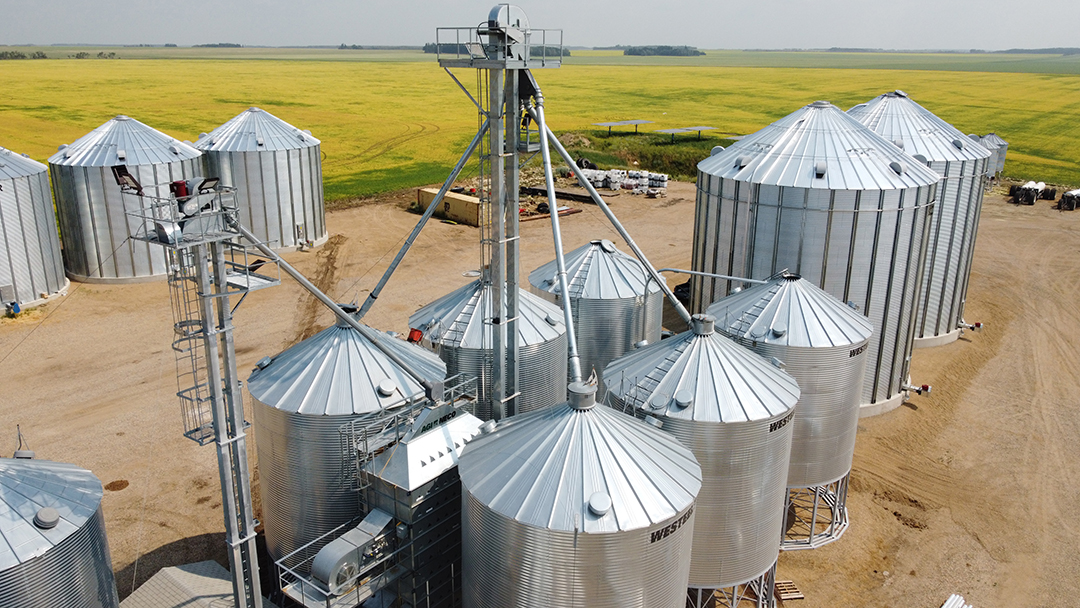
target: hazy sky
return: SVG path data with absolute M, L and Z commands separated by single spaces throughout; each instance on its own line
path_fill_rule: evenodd
M 791 0 L 718 0 L 614 1 L 547 0 L 520 3 L 535 28 L 563 29 L 566 46 L 603 46 L 619 44 L 684 44 L 705 48 L 785 48 L 862 47 L 902 49 L 949 49 L 1080 46 L 1074 27 L 1080 20 L 1080 1 L 1076 0 Z M 248 45 L 325 45 L 342 43 L 368 45 L 417 45 L 433 41 L 436 26 L 473 26 L 485 18 L 494 1 L 437 2 L 432 0 L 107 0 L 0 0 L 0 44 L 44 44 L 63 43 L 140 44 L 232 42 Z

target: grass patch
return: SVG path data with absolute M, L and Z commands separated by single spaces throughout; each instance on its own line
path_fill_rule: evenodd
M 308 129 L 323 142 L 325 191 L 330 201 L 443 181 L 477 128 L 475 107 L 424 53 L 320 50 L 182 49 L 184 58 L 101 61 L 55 59 L 6 62 L 0 74 L 0 145 L 42 161 L 118 113 L 127 114 L 184 141 L 196 139 L 252 105 L 260 105 L 300 129 Z M 694 166 L 722 141 L 719 134 L 749 134 L 815 100 L 826 98 L 844 109 L 895 88 L 907 91 L 914 99 L 967 134 L 995 131 L 1011 143 L 1005 176 L 1064 184 L 1080 184 L 1080 75 L 898 69 L 921 63 L 940 66 L 942 61 L 972 62 L 962 54 L 933 60 L 911 55 L 858 54 L 855 59 L 822 52 L 831 61 L 895 62 L 886 69 L 738 67 L 717 64 L 738 60 L 806 62 L 809 54 L 764 53 L 742 56 L 733 51 L 696 58 L 644 58 L 709 60 L 699 64 L 630 65 L 620 56 L 581 57 L 613 64 L 565 63 L 562 68 L 535 73 L 545 94 L 549 126 L 560 133 L 579 132 L 592 143 L 571 148 L 601 166 L 649 169 L 685 178 L 695 176 Z M 591 123 L 635 118 L 650 120 L 639 136 L 607 135 Z M 677 135 L 674 147 L 668 137 L 650 131 L 692 125 L 715 126 L 698 144 L 691 133 Z M 1066 63 L 1076 58 L 980 55 L 984 61 L 1044 61 Z M 457 75 L 470 87 L 476 81 L 473 71 L 457 70 Z M 210 86 L 192 88 L 189 76 L 195 72 Z M 170 49 L 148 49 L 147 55 L 169 56 Z
M 603 169 L 639 169 L 668 174 L 677 180 L 694 181 L 697 175 L 696 164 L 709 155 L 713 147 L 718 145 L 726 147 L 732 144 L 732 140 L 706 136 L 699 140 L 695 134 L 677 134 L 673 143 L 670 135 L 660 135 L 648 133 L 608 135 L 606 131 L 572 131 L 559 136 L 575 159 L 584 157 Z
M 333 201 L 362 197 L 429 184 L 443 182 L 451 169 L 450 165 L 428 162 L 415 162 L 384 169 L 375 169 L 324 180 L 324 195 L 328 202 L 327 208 L 334 208 Z

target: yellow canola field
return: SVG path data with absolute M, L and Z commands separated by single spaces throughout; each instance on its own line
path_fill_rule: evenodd
M 71 142 L 116 114 L 127 114 L 182 140 L 193 140 L 250 106 L 258 106 L 322 139 L 327 197 L 333 200 L 441 181 L 477 128 L 475 106 L 434 61 L 185 60 L 47 60 L 4 61 L 0 73 L 0 145 L 44 161 L 61 144 Z M 547 99 L 549 122 L 554 130 L 590 130 L 593 122 L 637 118 L 655 121 L 648 129 L 703 125 L 718 127 L 718 133 L 748 134 L 816 99 L 828 99 L 845 109 L 883 92 L 899 88 L 965 133 L 997 132 L 1010 142 L 1007 176 L 1069 184 L 1080 184 L 1080 75 L 954 71 L 657 66 L 566 65 L 561 68 L 535 71 Z M 476 71 L 458 70 L 458 78 L 475 93 Z

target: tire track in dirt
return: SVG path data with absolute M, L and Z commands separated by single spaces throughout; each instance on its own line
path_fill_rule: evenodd
M 404 133 L 375 142 L 358 153 L 346 156 L 340 156 L 324 163 L 324 166 L 338 168 L 369 161 L 417 139 L 432 136 L 438 133 L 441 129 L 438 125 L 430 123 L 405 124 L 406 129 Z M 414 127 L 418 127 L 419 131 L 413 131 Z
M 341 234 L 333 234 L 316 254 L 316 270 L 309 279 L 318 289 L 325 293 L 334 293 L 336 286 L 341 260 L 345 257 L 343 250 L 349 238 Z M 305 292 L 301 293 L 298 305 L 294 333 L 285 346 L 286 348 L 303 340 L 315 334 L 322 328 L 317 327 L 318 313 L 323 309 L 323 305 L 312 295 Z
M 1024 466 L 1030 473 L 1026 478 L 1028 493 L 1018 498 L 1027 503 L 1024 509 L 1026 542 L 1000 559 L 1009 565 L 1001 593 L 1002 605 L 1021 605 L 1062 582 L 1053 570 L 1060 565 L 1045 558 L 1061 548 L 1061 538 L 1076 538 L 1075 522 L 1070 515 L 1076 501 L 1063 496 L 1062 488 L 1076 488 L 1077 477 L 1070 464 L 1076 455 L 1075 438 L 1080 431 L 1074 417 L 1064 414 L 1076 393 L 1075 381 L 1068 372 L 1080 357 L 1080 351 L 1072 341 L 1062 339 L 1063 331 L 1080 312 L 1075 300 L 1062 286 L 1075 286 L 1080 278 L 1075 263 L 1059 255 L 1064 238 L 1047 238 L 1044 234 L 1037 263 L 1026 269 L 1025 292 L 1021 300 L 1025 313 L 1021 332 L 1036 348 L 1031 348 L 1028 363 L 1032 379 L 1028 425 L 1022 447 Z

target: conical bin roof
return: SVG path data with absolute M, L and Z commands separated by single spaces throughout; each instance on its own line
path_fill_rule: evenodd
M 432 342 L 454 347 L 473 349 L 492 348 L 490 337 L 485 339 L 486 319 L 492 318 L 493 297 L 492 286 L 478 279 L 421 308 L 409 318 L 409 327 L 421 330 Z M 545 343 L 558 338 L 565 333 L 562 312 L 559 308 L 535 295 L 519 289 L 518 335 L 521 346 Z
M 0 147 L 0 179 L 16 179 L 39 174 L 47 171 L 47 166 L 24 155 L 18 154 L 10 150 Z
M 612 242 L 606 239 L 592 241 L 564 255 L 571 300 L 581 298 L 592 300 L 625 299 L 645 295 L 647 282 L 649 294 L 659 292 L 661 288 L 653 281 L 646 281 L 649 277 L 644 267 L 637 259 L 618 250 Z M 556 260 L 552 260 L 533 271 L 528 278 L 531 285 L 538 290 L 558 295 L 560 290 Z
M 766 344 L 799 347 L 818 348 L 857 344 L 869 339 L 873 332 L 873 326 L 867 318 L 822 289 L 797 275 L 786 273 L 767 282 L 728 296 L 714 303 L 708 308 L 707 313 L 716 319 L 716 326 L 720 331 L 729 336 Z
M 47 161 L 52 165 L 91 167 L 109 167 L 121 164 L 134 166 L 169 163 L 197 158 L 202 154 L 197 149 L 130 117 L 119 115 L 69 145 L 63 147 Z
M 913 100 L 904 92 L 898 90 L 881 95 L 866 103 L 857 105 L 848 110 L 848 114 L 887 140 L 891 141 L 910 155 L 923 157 L 928 161 L 967 161 L 987 158 L 992 154 L 983 146 L 974 144 L 966 135 Z
M 365 414 L 397 406 L 425 395 L 425 389 L 408 373 L 359 332 L 344 323 L 338 323 L 293 346 L 274 357 L 265 365 L 254 370 L 248 380 L 248 390 L 254 398 L 267 405 L 288 412 L 315 416 Z M 414 371 L 434 383 L 443 382 L 446 374 L 446 364 L 431 352 L 372 329 L 380 336 L 380 342 L 388 347 Z
M 603 372 L 605 386 L 626 405 L 636 407 L 649 414 L 697 422 L 734 423 L 768 419 L 793 409 L 801 395 L 796 380 L 764 358 L 714 331 L 714 318 L 708 315 L 694 315 L 691 330 L 629 353 L 609 364 Z
M 892 143 L 878 135 L 832 104 L 824 101 L 818 101 L 806 106 L 751 135 L 745 137 L 726 149 L 701 161 L 698 170 L 708 175 L 765 185 L 838 190 L 895 190 L 936 184 L 940 178 L 935 172 L 915 161 Z
M 257 107 L 251 107 L 200 138 L 194 145 L 198 150 L 224 152 L 251 152 L 298 149 L 318 145 L 322 142 L 310 134 Z
M 0 458 L 0 537 L 4 542 L 0 543 L 0 572 L 7 569 L 41 556 L 82 528 L 99 508 L 103 493 L 101 481 L 89 471 L 74 465 L 40 460 Z
M 595 386 L 573 382 L 568 389 L 571 401 L 507 419 L 491 433 L 475 438 L 466 446 L 458 465 L 463 487 L 486 506 L 515 521 L 540 528 L 567 532 L 606 533 L 643 528 L 669 519 L 693 504 L 701 486 L 701 469 L 692 453 L 671 435 L 626 414 L 595 405 Z M 599 515 L 605 505 L 611 510 Z
M 990 133 L 985 136 L 981 137 L 980 140 L 984 145 L 990 145 L 998 147 L 1007 146 L 1008 142 L 999 136 L 995 133 Z

